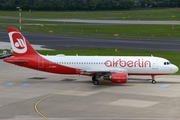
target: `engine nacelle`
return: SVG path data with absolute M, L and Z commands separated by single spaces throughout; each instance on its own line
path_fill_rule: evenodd
M 123 72 L 119 73 L 110 73 L 112 74 L 108 76 L 104 76 L 104 79 L 107 80 L 111 80 L 111 82 L 116 83 L 126 83 L 128 78 L 128 77 L 127 73 Z

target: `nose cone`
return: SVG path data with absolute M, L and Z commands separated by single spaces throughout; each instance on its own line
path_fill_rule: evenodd
M 173 73 L 174 73 L 178 72 L 179 68 L 175 65 L 174 64 L 172 69 Z

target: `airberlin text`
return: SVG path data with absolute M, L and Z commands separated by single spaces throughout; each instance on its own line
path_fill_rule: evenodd
M 148 60 L 139 59 L 135 60 L 130 60 L 116 59 L 117 60 L 114 59 L 112 60 L 107 60 L 104 62 L 105 66 L 110 67 L 130 67 L 128 68 L 135 67 L 151 67 L 151 62 Z

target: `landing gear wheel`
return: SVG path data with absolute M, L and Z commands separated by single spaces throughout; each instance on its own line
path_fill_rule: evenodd
M 156 81 L 154 80 L 152 80 L 152 84 L 156 84 Z
M 93 80 L 93 84 L 95 85 L 99 85 L 99 81 L 97 80 Z

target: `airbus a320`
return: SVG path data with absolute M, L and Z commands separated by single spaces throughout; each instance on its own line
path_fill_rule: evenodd
M 80 75 L 91 76 L 94 85 L 98 85 L 99 83 L 99 79 L 102 78 L 105 80 L 109 80 L 114 83 L 126 83 L 129 75 L 148 75 L 152 77 L 152 83 L 154 84 L 156 83 L 155 78 L 156 75 L 163 75 L 176 73 L 178 71 L 178 67 L 165 58 L 149 56 L 75 56 L 66 56 L 62 54 L 61 55 L 49 56 L 51 55 L 45 56 L 40 54 L 36 52 L 30 44 L 21 33 L 15 28 L 7 28 L 10 41 L 14 56 L 9 57 L 4 59 L 4 61 L 13 64 L 29 68 L 46 72 L 54 73 L 59 74 L 73 74 Z

